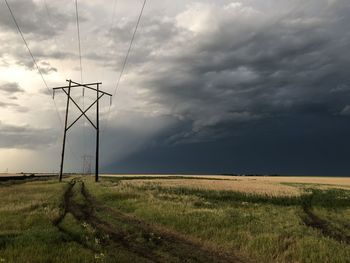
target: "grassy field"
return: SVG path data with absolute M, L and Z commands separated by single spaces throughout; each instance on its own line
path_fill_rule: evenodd
M 102 177 L 99 183 L 94 183 L 91 177 L 67 177 L 62 184 L 51 178 L 30 178 L 26 180 L 6 181 L 0 182 L 0 262 L 350 262 L 350 178 L 274 177 L 248 177 L 212 176 L 199 177 L 189 176 L 135 176 L 124 176 Z

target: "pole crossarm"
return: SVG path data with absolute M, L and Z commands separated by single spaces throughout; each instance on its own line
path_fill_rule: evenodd
M 71 87 L 69 88 L 81 87 L 81 86 L 80 84 L 76 84 L 76 85 L 67 86 L 63 86 L 52 88 L 55 90 L 64 88 L 68 88 Z M 92 83 L 84 84 L 84 86 L 93 86 L 98 84 L 100 85 L 103 83 L 99 82 L 97 83 Z
M 102 83 L 100 82 L 83 84 L 75 82 L 71 80 L 66 80 L 70 83 L 66 86 L 57 87 L 53 88 L 53 97 L 56 90 L 62 90 L 67 96 L 65 122 L 62 151 L 60 171 L 59 180 L 60 182 L 62 179 L 65 148 L 66 136 L 67 131 L 83 116 L 89 121 L 96 131 L 96 154 L 95 177 L 95 181 L 98 182 L 99 172 L 99 100 L 105 95 L 112 97 L 112 94 L 100 90 L 99 87 Z M 96 100 L 88 107 L 84 110 L 80 107 L 76 101 L 71 96 L 71 89 L 76 87 L 80 87 L 87 88 L 96 92 Z M 69 105 L 70 100 L 76 106 L 81 113 L 67 128 L 68 119 L 68 115 Z M 94 124 L 86 114 L 96 103 L 96 124 Z M 96 89 L 91 87 L 92 86 L 96 86 Z
M 91 90 L 97 91 L 98 90 L 89 86 L 99 85 L 103 84 L 101 82 L 93 83 L 84 84 L 80 84 L 76 82 L 71 81 L 71 83 L 74 83 L 75 85 L 68 86 L 64 86 L 58 87 L 53 88 L 53 90 L 64 89 L 72 88 L 81 87 L 87 88 Z M 111 96 L 113 95 L 111 94 L 110 93 L 99 90 L 99 91 L 97 92 L 102 93 L 106 95 Z M 68 79 L 67 81 L 69 81 Z

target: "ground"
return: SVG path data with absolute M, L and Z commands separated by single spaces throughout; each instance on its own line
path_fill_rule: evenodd
M 95 183 L 92 177 L 75 176 L 65 177 L 62 183 L 57 182 L 57 178 L 47 177 L 29 177 L 22 180 L 7 180 L 0 182 L 0 262 L 350 262 L 350 178 L 282 177 L 187 176 L 134 175 L 130 176 L 102 176 L 99 183 Z

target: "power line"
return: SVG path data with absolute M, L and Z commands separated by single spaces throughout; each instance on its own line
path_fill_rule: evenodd
M 127 52 L 122 65 L 122 68 L 119 75 L 114 91 L 113 95 L 112 100 L 115 95 L 120 83 L 121 79 L 126 67 L 128 60 L 136 34 L 142 17 L 143 13 L 147 0 L 144 0 L 143 4 L 141 8 L 140 13 L 138 17 L 136 25 L 131 39 L 129 45 Z M 110 103 L 107 115 L 106 122 L 104 129 L 102 129 L 102 132 L 107 128 L 108 124 L 111 107 L 111 105 Z
M 41 71 L 30 49 L 19 26 L 13 13 L 9 5 L 7 0 L 5 0 L 5 2 L 10 12 L 12 18 L 23 41 L 34 63 L 47 89 L 50 91 Z
M 120 73 L 116 86 L 114 91 L 113 96 L 115 96 L 115 94 L 119 86 L 120 81 L 125 69 L 132 46 L 133 43 L 138 29 L 141 18 L 143 14 L 144 8 L 146 4 L 147 0 L 144 0 L 140 13 L 138 17 L 138 18 L 133 34 L 128 48 L 127 53 L 124 60 L 121 72 Z
M 49 24 L 48 22 L 48 24 L 52 25 L 52 16 L 48 6 L 46 0 L 43 0 L 45 9 L 47 16 Z M 73 148 L 72 148 L 69 140 L 67 138 L 67 145 L 70 152 L 75 160 L 78 160 L 77 155 L 73 150 Z M 53 38 L 55 42 L 56 48 L 58 51 L 58 45 L 57 40 L 54 34 L 53 37 Z M 63 121 L 61 119 L 60 115 L 58 115 L 62 126 L 63 128 Z M 66 72 L 63 66 L 63 70 L 64 76 Z M 54 102 L 56 105 L 55 99 Z
M 33 62 L 37 69 L 38 73 L 39 73 L 44 84 L 48 90 L 50 92 L 51 92 L 40 69 L 32 52 L 23 34 L 11 8 L 7 0 L 5 0 L 5 2 L 13 20 L 22 39 L 33 61 Z M 55 110 L 60 123 L 63 128 L 63 122 L 60 115 L 59 116 L 58 108 L 55 101 L 53 100 L 52 100 L 54 104 Z M 71 152 L 74 158 L 77 158 L 74 152 L 70 149 Z
M 51 12 L 50 11 L 49 7 L 46 0 L 43 0 L 45 11 L 47 15 L 48 23 L 51 27 L 54 27 L 54 20 Z M 59 45 L 56 37 L 54 33 L 53 36 L 52 35 L 56 48 L 56 49 L 59 53 Z M 62 73 L 65 75 L 67 74 L 67 70 L 66 72 L 65 67 L 63 67 L 59 69 L 64 72 Z
M 48 24 L 53 25 L 52 16 L 48 6 L 46 0 L 43 0 L 45 9 L 47 15 L 48 21 L 49 19 Z M 74 152 L 72 148 L 69 140 L 67 138 L 67 144 L 68 148 L 72 155 L 75 160 L 79 161 L 78 157 L 77 159 L 77 154 Z M 56 47 L 57 50 L 58 48 L 58 43 L 56 38 L 54 34 L 53 37 Z M 60 117 L 60 120 L 61 124 L 63 127 L 63 122 Z M 63 71 L 66 73 L 64 69 L 63 67 Z M 56 103 L 55 100 L 54 103 Z M 59 115 L 57 116 L 61 117 Z
M 83 73 L 82 62 L 81 47 L 80 32 L 79 21 L 78 4 L 78 0 L 75 0 L 75 5 L 76 21 L 77 27 L 78 43 L 79 54 L 80 64 L 81 81 L 81 83 L 83 83 Z
M 79 19 L 78 4 L 78 0 L 75 0 L 75 9 L 76 19 L 77 31 L 78 47 L 79 55 L 80 69 L 80 73 L 81 83 L 83 83 L 83 75 L 82 58 L 81 45 L 80 30 Z M 83 148 L 83 152 L 86 152 L 87 143 L 85 142 L 87 141 L 86 137 L 87 137 L 85 129 L 83 131 L 83 144 L 84 144 Z M 82 107 L 84 111 L 85 109 L 85 89 L 83 86 L 82 91 L 82 97 L 83 103 Z M 86 124 L 86 119 L 84 119 L 84 127 Z
M 110 36 L 115 23 L 115 17 L 116 9 L 118 1 L 116 0 L 114 0 L 113 6 L 113 10 L 112 14 L 110 27 L 108 31 L 107 30 L 107 35 Z M 107 63 L 107 60 L 104 60 L 103 67 L 104 69 Z M 102 75 L 101 78 L 102 80 L 104 76 L 104 72 L 106 71 L 102 71 Z

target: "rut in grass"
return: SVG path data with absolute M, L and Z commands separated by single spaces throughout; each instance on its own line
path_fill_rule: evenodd
M 322 234 L 324 236 L 345 244 L 350 245 L 350 236 L 345 234 L 343 231 L 331 225 L 331 223 L 326 220 L 321 218 L 313 212 L 312 206 L 314 198 L 320 193 L 317 191 L 313 191 L 302 203 L 302 207 L 304 214 L 300 217 L 306 226 L 319 230 Z M 335 199 L 332 203 L 336 206 Z M 341 203 L 337 205 L 343 206 L 344 204 Z M 349 226 L 345 225 L 342 227 L 346 228 Z M 343 200 L 340 201 L 343 202 Z
M 331 224 L 327 221 L 319 217 L 315 214 L 313 212 L 311 208 L 309 207 L 303 207 L 303 210 L 305 214 L 306 215 L 301 217 L 305 225 L 320 230 L 323 235 L 330 238 L 335 239 L 336 241 L 345 243 L 349 245 L 350 245 L 350 236 L 348 236 L 341 231 L 331 226 Z
M 90 245 L 82 239 L 77 239 L 60 225 L 69 212 L 78 222 L 85 222 L 92 226 L 100 236 L 107 237 L 101 240 L 103 246 L 111 248 L 110 253 L 119 247 L 128 251 L 147 261 L 156 262 L 244 262 L 248 260 L 243 260 L 234 255 L 225 253 L 215 249 L 203 246 L 198 242 L 187 239 L 179 233 L 175 233 L 159 227 L 152 226 L 139 219 L 130 216 L 125 214 L 120 211 L 98 204 L 87 190 L 83 181 L 75 180 L 71 181 L 64 194 L 62 206 L 63 210 L 61 214 L 53 223 L 62 231 L 84 247 L 96 252 L 96 248 Z M 97 217 L 98 211 L 109 215 L 113 220 L 113 224 Z M 75 199 L 76 195 L 79 195 L 83 201 L 78 203 Z M 81 188 L 77 191 L 76 186 Z
M 350 236 L 348 235 L 342 230 L 335 227 L 328 221 L 317 216 L 313 211 L 313 206 L 316 206 L 326 208 L 334 208 L 341 209 L 350 207 L 350 197 L 347 191 L 343 190 L 335 189 L 328 190 L 308 189 L 308 193 L 298 196 L 273 196 L 252 194 L 230 191 L 219 191 L 195 189 L 179 187 L 180 188 L 174 188 L 155 186 L 142 186 L 138 189 L 145 190 L 152 190 L 156 196 L 158 193 L 174 195 L 194 195 L 203 199 L 211 203 L 216 204 L 231 202 L 242 202 L 266 204 L 281 206 L 297 206 L 301 207 L 303 212 L 300 216 L 301 219 L 306 226 L 319 230 L 323 236 L 334 239 L 336 241 L 350 245 Z M 345 223 L 343 226 L 344 229 L 349 228 L 349 224 Z

